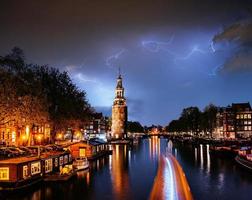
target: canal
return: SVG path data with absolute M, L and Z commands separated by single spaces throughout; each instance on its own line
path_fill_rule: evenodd
M 148 199 L 158 167 L 158 162 L 160 155 L 165 154 L 168 140 L 155 137 L 149 139 L 144 139 L 137 145 L 131 148 L 123 145 L 113 145 L 113 155 L 93 162 L 89 171 L 79 172 L 77 177 L 65 183 L 44 184 L 44 183 L 26 191 L 8 195 L 6 199 L 11 200 L 53 200 L 58 199 L 63 200 L 74 199 L 72 200 L 95 199 Z M 183 168 L 195 199 L 240 199 L 252 199 L 252 173 L 240 168 L 233 160 L 221 158 L 212 158 L 209 154 L 209 145 L 201 145 L 196 147 L 173 144 L 173 153 Z

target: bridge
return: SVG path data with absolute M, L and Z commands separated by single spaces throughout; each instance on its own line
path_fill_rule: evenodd
M 167 154 L 160 159 L 158 171 L 154 183 L 150 196 L 150 200 L 154 199 L 157 200 L 192 200 L 193 198 L 192 194 L 185 175 L 182 169 L 182 168 L 176 159 L 172 154 Z

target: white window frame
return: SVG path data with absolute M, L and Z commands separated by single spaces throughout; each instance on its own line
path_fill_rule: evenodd
M 23 167 L 23 177 L 24 179 L 28 177 L 28 167 L 29 166 L 25 165 Z
M 47 173 L 52 172 L 53 168 L 53 165 L 52 158 L 50 159 L 45 160 L 45 173 Z
M 35 175 L 41 173 L 41 165 L 40 161 L 36 162 L 31 163 L 31 175 Z

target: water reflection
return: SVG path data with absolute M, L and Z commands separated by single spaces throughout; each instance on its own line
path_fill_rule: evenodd
M 194 149 L 194 153 L 195 163 L 197 163 L 198 154 L 196 146 Z
M 160 138 L 159 140 L 158 136 L 154 136 L 150 138 L 149 141 L 149 150 L 150 158 L 154 159 L 160 156 Z
M 207 163 L 207 173 L 210 173 L 210 157 L 209 146 L 207 143 L 206 147 L 206 151 Z
M 128 165 L 128 153 L 127 148 L 129 148 L 128 146 L 124 145 L 115 145 L 113 149 L 113 153 L 111 157 L 112 157 L 111 162 L 110 171 L 111 169 L 111 177 L 113 190 L 114 196 L 116 199 L 120 199 L 125 198 L 124 194 L 130 194 L 129 185 Z
M 204 159 L 203 158 L 203 146 L 204 145 L 200 144 L 200 169 L 203 170 Z
M 252 194 L 252 174 L 237 165 L 233 159 L 227 158 L 222 158 L 211 155 L 209 145 L 203 145 L 201 144 L 196 146 L 188 145 L 176 144 L 177 154 L 178 154 L 177 158 L 183 169 L 186 175 L 195 199 L 251 199 L 249 198 Z
M 76 200 L 91 199 L 148 199 L 158 167 L 158 161 L 159 157 L 166 152 L 168 140 L 156 137 L 148 139 L 143 139 L 138 146 L 132 148 L 122 145 L 112 145 L 113 155 L 91 163 L 89 171 L 85 171 L 78 173 L 78 177 L 64 183 L 50 184 L 45 183 L 29 189 L 28 192 L 16 193 L 9 197 L 8 200 L 51 200 L 60 199 L 65 200 L 72 199 Z M 199 145 L 195 146 L 189 145 L 182 145 L 178 143 L 172 143 L 173 153 L 176 157 L 181 165 L 186 175 L 195 199 L 249 199 L 252 195 L 252 175 L 250 171 L 242 170 L 232 159 L 215 158 L 209 153 L 209 145 Z M 0 192 L 0 200 L 4 199 Z

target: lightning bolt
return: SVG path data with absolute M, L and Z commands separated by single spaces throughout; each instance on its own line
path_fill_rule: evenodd
M 196 45 L 191 49 L 191 51 L 184 56 L 180 56 L 174 59 L 174 62 L 177 63 L 177 60 L 186 60 L 190 59 L 190 57 L 196 53 L 205 54 L 206 54 L 206 51 L 205 51 L 201 49 Z
M 217 52 L 216 51 L 215 47 L 214 49 L 214 44 L 212 40 L 211 45 L 212 46 L 210 46 L 213 53 Z
M 164 50 L 166 51 L 168 46 L 173 42 L 174 36 L 172 36 L 168 42 L 150 41 L 142 41 L 142 46 L 148 50 L 148 51 L 153 52 L 159 52 L 160 50 Z
M 174 39 L 174 36 L 172 36 L 168 42 L 158 41 L 142 41 L 142 46 L 149 51 L 155 53 L 162 51 L 164 51 L 168 53 L 172 56 L 174 57 L 174 63 L 177 64 L 177 61 L 180 60 L 187 60 L 191 58 L 195 53 L 206 54 L 207 52 L 201 49 L 200 49 L 198 45 L 194 45 L 193 47 L 187 54 L 183 55 L 177 53 L 173 51 L 172 50 L 170 46 Z
M 217 65 L 217 66 L 213 68 L 212 72 L 207 75 L 211 76 L 217 76 L 217 73 L 224 67 L 223 64 L 221 64 Z
M 113 68 L 115 61 L 117 61 L 122 54 L 125 53 L 126 49 L 121 49 L 121 50 L 114 54 L 106 58 L 106 62 L 105 60 L 107 66 L 110 68 Z

